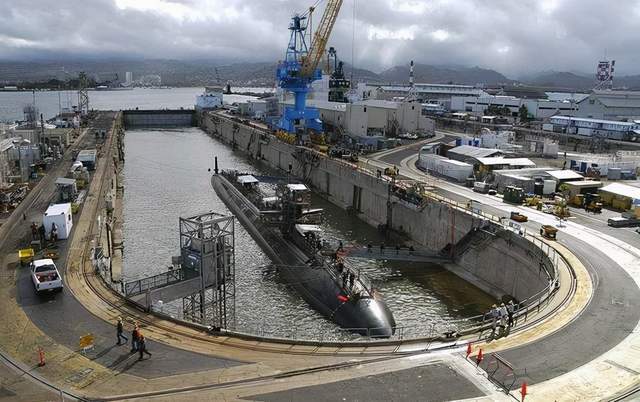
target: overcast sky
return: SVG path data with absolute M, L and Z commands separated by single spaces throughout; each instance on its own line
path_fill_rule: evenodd
M 493 68 L 512 77 L 531 72 L 554 70 L 594 71 L 596 62 L 605 56 L 616 59 L 619 73 L 640 73 L 640 0 L 345 0 L 330 42 L 345 61 L 350 62 L 354 42 L 356 66 L 378 71 L 413 59 L 421 63 L 439 65 L 453 64 Z M 316 0 L 4 0 L 0 20 L 0 60 L 19 60 L 36 56 L 47 57 L 57 54 L 76 54 L 82 56 L 130 56 L 152 58 L 193 58 L 271 61 L 282 57 L 288 40 L 288 21 L 293 12 L 301 12 Z M 321 6 L 313 20 L 320 21 Z

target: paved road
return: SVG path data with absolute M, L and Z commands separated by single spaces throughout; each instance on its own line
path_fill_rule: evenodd
M 361 401 L 448 401 L 454 393 L 456 399 L 475 398 L 485 396 L 476 386 L 454 369 L 444 364 L 433 364 L 387 373 L 368 376 L 330 383 L 259 395 L 254 395 L 244 400 L 271 402 L 288 401 L 312 401 L 323 402 L 348 401 L 352 402 Z M 340 376 L 340 371 L 336 371 L 336 377 Z
M 570 249 L 584 264 L 592 278 L 594 285 L 594 295 L 588 306 L 578 319 L 556 333 L 532 344 L 512 349 L 500 353 L 518 369 L 526 368 L 530 383 L 537 383 L 557 376 L 572 370 L 594 359 L 614 347 L 631 333 L 640 319 L 640 291 L 631 277 L 612 258 L 607 249 L 600 250 L 582 239 L 560 232 L 558 241 Z M 448 198 L 461 202 L 467 202 L 468 189 L 457 189 L 449 184 L 444 184 L 448 189 L 437 189 L 438 193 Z M 494 207 L 503 203 L 495 197 L 481 196 L 492 201 L 483 205 L 483 211 L 498 216 L 505 216 L 504 205 L 500 208 Z M 596 217 L 582 216 L 579 223 L 600 231 L 605 225 Z M 384 155 L 385 159 L 400 166 L 409 157 L 402 153 Z M 637 244 L 637 233 L 624 232 L 612 232 Z M 535 233 L 539 228 L 539 223 L 531 222 L 524 226 Z M 411 175 L 423 174 L 415 168 Z

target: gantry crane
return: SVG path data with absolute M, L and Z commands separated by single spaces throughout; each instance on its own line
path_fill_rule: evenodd
M 319 118 L 318 109 L 306 107 L 306 97 L 313 82 L 322 78 L 322 74 L 318 66 L 324 54 L 328 40 L 344 0 L 327 0 L 327 4 L 318 28 L 313 36 L 313 40 L 309 49 L 306 44 L 305 35 L 308 25 L 306 16 L 297 15 L 293 17 L 289 28 L 291 35 L 285 58 L 277 67 L 277 78 L 279 87 L 294 94 L 295 102 L 294 107 L 286 107 L 279 124 L 280 129 L 297 135 L 303 133 L 307 129 L 321 131 L 322 123 Z

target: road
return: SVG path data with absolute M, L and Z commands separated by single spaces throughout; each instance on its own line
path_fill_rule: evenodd
M 578 218 L 567 222 L 558 234 L 558 241 L 572 251 L 586 265 L 594 284 L 594 294 L 589 304 L 578 319 L 554 334 L 536 342 L 500 353 L 515 367 L 526 370 L 531 383 L 537 383 L 570 371 L 594 359 L 616 346 L 632 332 L 640 320 L 640 310 L 633 307 L 640 304 L 640 291 L 637 284 L 625 269 L 640 262 L 640 240 L 638 235 L 632 231 L 611 230 L 603 220 L 580 212 Z M 407 148 L 396 152 L 387 153 L 366 162 L 385 168 L 385 163 L 399 166 L 401 175 L 427 183 L 443 196 L 464 203 L 471 199 L 482 203 L 482 211 L 498 216 L 508 216 L 511 211 L 518 211 L 528 216 L 530 221 L 523 226 L 530 231 L 537 232 L 541 224 L 557 225 L 555 218 L 529 208 L 505 204 L 497 197 L 475 193 L 470 189 L 429 176 L 416 167 L 417 154 L 409 155 Z

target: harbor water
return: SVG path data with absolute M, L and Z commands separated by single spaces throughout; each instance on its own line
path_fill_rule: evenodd
M 89 103 L 91 109 L 102 110 L 153 109 L 193 109 L 196 97 L 204 92 L 204 87 L 193 87 L 191 88 L 136 88 L 128 90 L 100 91 L 89 91 Z M 26 105 L 35 104 L 39 111 L 45 119 L 55 117 L 60 111 L 65 109 L 69 110 L 78 103 L 77 91 L 32 91 L 9 92 L 0 91 L 0 122 L 10 122 L 24 120 L 23 110 Z M 231 103 L 241 101 L 252 97 L 240 95 L 224 95 L 225 103 Z M 261 93 L 267 89 L 261 88 L 233 88 L 239 92 L 250 92 Z
M 172 256 L 179 254 L 178 218 L 209 211 L 227 214 L 228 210 L 217 197 L 210 184 L 210 178 L 214 156 L 218 156 L 220 167 L 260 173 L 260 168 L 249 164 L 248 160 L 210 137 L 197 128 L 175 130 L 149 130 L 127 131 L 125 138 L 125 165 L 124 234 L 125 238 L 124 277 L 129 280 L 166 271 Z M 398 326 L 407 327 L 424 327 L 435 324 L 439 326 L 484 312 L 494 302 L 488 295 L 437 265 L 363 260 L 351 260 L 348 262 L 366 273 L 394 313 Z M 291 286 L 282 280 L 268 259 L 240 224 L 236 220 L 236 311 L 237 329 L 250 332 L 265 331 L 272 335 L 283 335 L 291 332 L 292 325 L 314 337 L 318 334 L 340 336 L 340 332 L 335 325 L 310 308 Z M 325 231 L 325 238 L 335 244 L 341 240 L 346 244 L 380 244 L 384 240 L 374 228 L 316 196 L 313 205 L 324 208 L 325 214 L 322 226 Z

